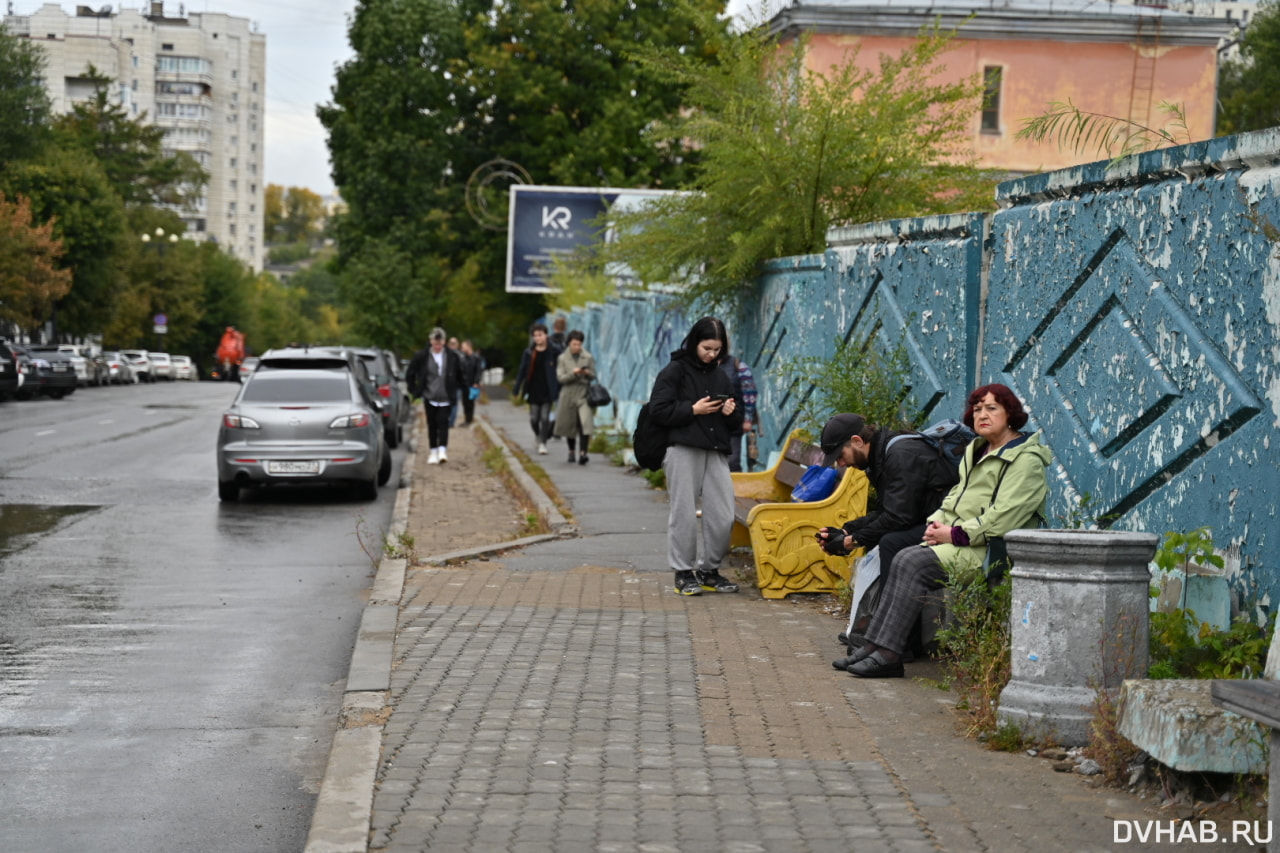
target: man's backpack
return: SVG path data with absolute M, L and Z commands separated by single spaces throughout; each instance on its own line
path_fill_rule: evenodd
M 896 436 L 886 446 L 886 450 L 902 439 L 920 438 L 938 451 L 939 456 L 947 461 L 953 468 L 958 469 L 964 456 L 965 448 L 977 435 L 962 422 L 954 419 L 946 419 L 933 424 L 920 431 Z
M 635 429 L 632 436 L 632 447 L 637 462 L 642 468 L 654 471 L 661 470 L 669 443 L 668 430 L 654 423 L 651 416 L 649 403 L 644 403 L 638 414 Z

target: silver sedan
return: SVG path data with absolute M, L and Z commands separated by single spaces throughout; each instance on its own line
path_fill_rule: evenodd
M 222 418 L 217 444 L 219 498 L 224 501 L 237 501 L 241 487 L 290 483 L 332 483 L 354 485 L 367 500 L 376 499 L 378 487 L 387 483 L 391 473 L 391 458 L 385 442 L 379 406 L 369 400 L 348 366 L 319 368 L 280 368 L 254 371 Z

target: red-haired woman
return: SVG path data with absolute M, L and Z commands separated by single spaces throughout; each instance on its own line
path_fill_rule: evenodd
M 867 631 L 867 643 L 854 653 L 845 669 L 853 675 L 868 678 L 903 677 L 904 669 L 901 658 L 927 593 L 940 587 L 946 579 L 945 566 L 961 571 L 979 571 L 984 561 L 988 539 L 1034 524 L 1043 514 L 1048 489 L 1046 471 L 1052 454 L 1037 435 L 1020 431 L 1029 419 L 1020 401 L 1005 384 L 989 384 L 976 389 L 968 397 L 963 419 L 978 435 L 967 448 L 960 469 L 960 479 L 928 521 L 921 547 L 904 548 L 894 559 L 880 603 Z

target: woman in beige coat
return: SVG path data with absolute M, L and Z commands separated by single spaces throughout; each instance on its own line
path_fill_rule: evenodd
M 588 461 L 588 447 L 593 427 L 593 411 L 586 401 L 588 388 L 595 377 L 595 365 L 593 356 L 583 349 L 584 335 L 580 330 L 573 330 L 567 336 L 568 348 L 558 357 L 556 375 L 561 387 L 555 425 L 554 434 L 565 439 L 568 447 L 568 462 L 575 462 L 575 446 L 577 437 L 581 436 L 580 453 L 577 457 L 578 464 L 585 465 Z

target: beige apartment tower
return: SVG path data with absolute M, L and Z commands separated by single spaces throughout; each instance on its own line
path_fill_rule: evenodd
M 192 154 L 211 176 L 205 193 L 194 210 L 179 211 L 193 240 L 213 240 L 258 272 L 263 264 L 263 165 L 265 82 L 265 36 L 254 31 L 249 20 L 220 13 L 194 13 L 166 16 L 163 2 L 148 2 L 140 9 L 77 6 L 74 15 L 49 2 L 31 15 L 10 15 L 4 19 L 8 33 L 37 42 L 46 52 L 46 87 L 56 113 L 70 111 L 72 104 L 93 94 L 85 73 L 90 65 L 114 80 L 112 95 L 132 116 L 165 129 L 165 148 Z

